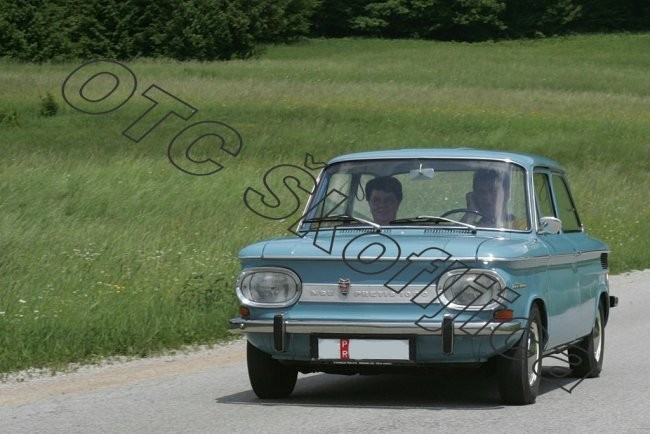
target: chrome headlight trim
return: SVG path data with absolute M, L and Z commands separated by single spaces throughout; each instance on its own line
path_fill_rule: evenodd
M 441 303 L 450 309 L 472 311 L 494 309 L 502 305 L 496 301 L 506 286 L 504 279 L 495 271 L 484 269 L 456 269 L 446 273 L 440 278 L 436 288 Z M 467 305 L 460 301 L 466 300 Z
M 257 307 L 280 308 L 289 306 L 293 304 L 300 298 L 302 290 L 302 283 L 298 275 L 289 269 L 278 267 L 256 267 L 245 270 L 239 274 L 236 284 L 236 294 L 242 304 L 253 307 Z M 277 274 L 288 280 L 286 282 L 293 286 L 285 300 L 276 302 L 260 301 L 256 301 L 251 290 L 250 285 L 256 274 Z

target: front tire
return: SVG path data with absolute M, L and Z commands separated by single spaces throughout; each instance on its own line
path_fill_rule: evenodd
M 604 323 L 604 313 L 602 304 L 600 304 L 598 311 L 591 333 L 583 338 L 579 343 L 569 348 L 569 362 L 573 377 L 582 378 L 591 378 L 598 377 L 602 369 L 604 357 L 605 330 Z
M 293 392 L 297 378 L 297 370 L 282 365 L 279 361 L 274 359 L 268 354 L 260 350 L 247 341 L 247 360 L 248 372 L 250 383 L 255 394 L 261 399 L 269 399 L 286 398 Z
M 543 347 L 541 314 L 537 305 L 533 305 L 523 334 L 518 344 L 497 358 L 497 377 L 500 394 L 504 404 L 523 405 L 534 403 L 538 394 L 541 377 L 542 353 Z

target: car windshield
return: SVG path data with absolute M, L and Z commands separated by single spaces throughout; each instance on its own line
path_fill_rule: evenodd
M 350 161 L 333 164 L 326 168 L 312 197 L 301 230 L 345 225 L 396 226 L 415 226 L 428 225 L 529 231 L 530 223 L 526 201 L 525 172 L 520 166 L 503 161 L 461 159 L 394 159 Z

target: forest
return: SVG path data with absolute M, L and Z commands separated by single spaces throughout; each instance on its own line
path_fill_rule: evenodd
M 643 0 L 291 0 L 161 0 L 154 2 L 139 0 L 0 0 L 0 58 L 28 62 L 61 61 L 76 59 L 109 58 L 123 60 L 139 58 L 163 58 L 204 61 L 252 58 L 270 44 L 294 42 L 306 37 L 315 38 L 365 37 L 393 39 L 422 39 L 475 42 L 480 41 L 545 37 L 581 33 L 637 32 L 650 30 L 650 2 Z

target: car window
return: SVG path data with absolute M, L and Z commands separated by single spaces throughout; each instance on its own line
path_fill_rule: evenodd
M 567 185 L 565 180 L 559 175 L 554 174 L 552 175 L 553 189 L 555 193 L 559 217 L 562 221 L 562 228 L 564 232 L 570 232 L 581 231 L 581 224 Z
M 551 192 L 548 178 L 546 173 L 534 173 L 534 183 L 536 202 L 538 217 L 557 217 L 553 207 Z

